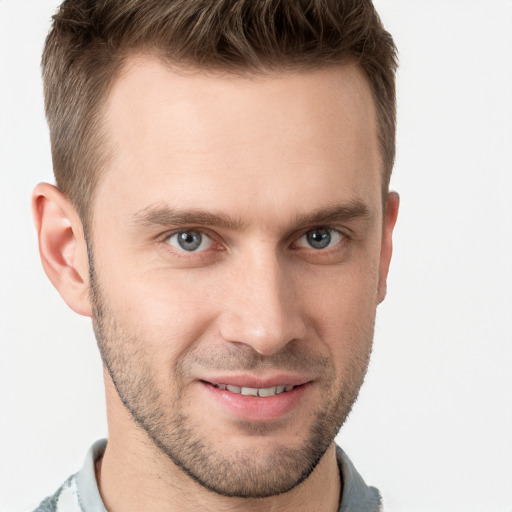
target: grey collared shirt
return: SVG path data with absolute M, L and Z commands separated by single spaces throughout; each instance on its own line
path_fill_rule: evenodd
M 77 473 L 69 477 L 53 495 L 48 497 L 36 508 L 34 512 L 107 512 L 99 492 L 95 474 L 95 462 L 102 457 L 108 442 L 104 439 L 96 442 L 92 445 L 87 454 L 82 469 Z M 337 447 L 337 458 L 343 485 L 343 493 L 339 512 L 382 512 L 382 501 L 380 493 L 376 488 L 367 486 L 363 479 L 357 471 L 348 457 L 341 448 Z

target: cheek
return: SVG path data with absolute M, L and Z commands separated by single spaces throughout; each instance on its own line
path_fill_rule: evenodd
M 332 340 L 338 344 L 350 345 L 357 342 L 361 337 L 357 335 L 361 329 L 366 329 L 367 324 L 373 324 L 375 316 L 375 292 L 370 293 L 352 289 L 345 292 L 341 291 L 335 294 L 330 294 L 321 302 L 321 308 L 318 308 L 317 317 L 318 330 L 322 338 L 328 340 Z
M 328 345 L 332 355 L 346 351 L 355 352 L 366 350 L 371 343 L 377 303 L 378 273 L 378 262 L 375 257 L 352 267 L 341 269 L 331 269 L 329 277 L 323 286 L 310 287 L 316 291 L 309 294 L 309 307 L 310 319 L 318 335 Z
M 141 345 L 149 348 L 146 353 L 159 360 L 159 364 L 169 365 L 184 352 L 189 349 L 199 340 L 203 338 L 214 317 L 211 305 L 211 293 L 205 292 L 205 287 L 183 274 L 169 270 L 165 272 L 136 272 L 127 277 L 112 271 L 101 284 L 104 298 L 110 313 L 123 331 L 132 333 Z

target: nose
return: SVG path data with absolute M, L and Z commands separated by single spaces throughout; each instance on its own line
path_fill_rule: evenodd
M 280 352 L 290 342 L 304 338 L 306 331 L 305 317 L 301 311 L 301 303 L 293 273 L 287 270 L 285 262 L 280 262 L 278 256 L 272 252 L 267 255 L 253 255 L 249 260 L 241 261 L 237 270 L 230 275 L 229 282 L 224 288 L 224 301 L 225 306 L 220 319 L 220 329 L 223 339 L 232 343 L 248 345 L 258 353 L 267 356 Z

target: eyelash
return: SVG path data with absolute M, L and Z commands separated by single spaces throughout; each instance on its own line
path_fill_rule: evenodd
M 169 232 L 163 235 L 160 240 L 163 244 L 166 250 L 170 252 L 175 256 L 183 258 L 190 258 L 207 257 L 209 251 L 210 252 L 212 246 L 214 246 L 214 251 L 219 252 L 223 251 L 224 249 L 223 245 L 217 241 L 218 238 L 206 230 L 194 227 L 190 228 L 183 228 Z M 206 237 L 210 240 L 210 246 L 204 250 L 196 251 L 187 251 L 184 249 L 179 249 L 172 246 L 169 241 L 172 237 L 182 233 L 189 233 L 192 232 L 196 232 Z
M 327 252 L 330 250 L 335 250 L 342 244 L 346 241 L 347 237 L 343 232 L 335 228 L 328 226 L 320 226 L 313 228 L 309 229 L 296 239 L 296 243 L 295 241 L 294 244 L 297 249 L 304 249 L 306 250 L 311 249 L 318 253 L 323 252 Z M 329 236 L 328 244 L 330 244 L 333 235 L 340 238 L 332 247 L 312 247 L 311 244 L 307 247 L 301 247 L 296 244 L 303 238 L 308 236 L 308 234 L 316 232 L 322 232 L 322 231 Z
M 215 251 L 219 252 L 224 250 L 223 245 L 216 240 L 217 237 L 205 230 L 200 228 L 181 228 L 181 229 L 166 233 L 161 240 L 169 251 L 178 256 L 187 258 L 192 257 L 204 256 L 213 245 Z M 298 251 L 307 250 L 319 254 L 331 253 L 340 249 L 348 243 L 350 238 L 345 232 L 331 226 L 318 226 L 305 230 L 298 236 L 294 236 L 294 240 L 290 245 L 291 249 Z M 205 249 L 201 250 L 189 251 L 172 246 L 169 241 L 172 237 L 182 233 L 190 233 L 196 232 L 209 238 L 211 244 Z M 298 246 L 296 243 L 313 231 L 326 231 L 330 234 L 334 233 L 341 238 L 333 247 L 319 248 Z

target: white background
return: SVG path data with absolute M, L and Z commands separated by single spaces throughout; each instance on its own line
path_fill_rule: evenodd
M 377 0 L 377 8 L 400 49 L 398 157 L 392 184 L 401 194 L 401 208 L 387 298 L 378 315 L 374 355 L 367 381 L 353 412 L 338 438 L 368 483 L 376 485 L 383 491 L 387 512 L 489 512 L 512 512 L 512 385 L 512 274 L 512 2 L 505 0 Z M 31 190 L 37 181 L 52 181 L 48 136 L 43 113 L 39 62 L 43 41 L 58 0 L 0 0 L 0 512 L 19 511 L 31 506 L 58 487 L 67 476 L 79 468 L 90 443 L 106 434 L 101 368 L 90 323 L 68 310 L 45 276 L 38 259 L 36 241 L 29 208 Z

